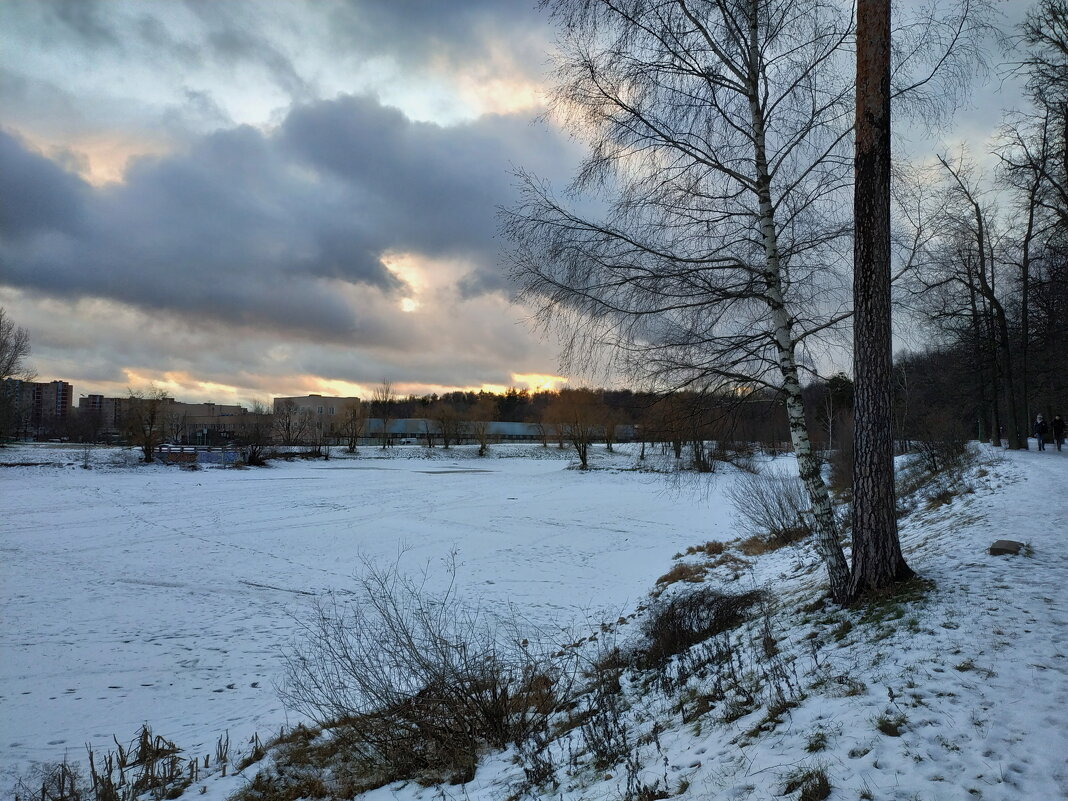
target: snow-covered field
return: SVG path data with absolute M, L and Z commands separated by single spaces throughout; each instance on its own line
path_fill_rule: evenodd
M 228 730 L 233 743 L 277 730 L 288 719 L 277 697 L 278 648 L 289 641 L 295 620 L 315 593 L 349 587 L 363 557 L 390 563 L 402 553 L 401 568 L 445 577 L 444 560 L 455 550 L 460 588 L 491 603 L 513 604 L 536 623 L 565 625 L 614 617 L 642 597 L 678 551 L 701 537 L 729 537 L 729 519 L 715 496 L 672 495 L 661 478 L 636 472 L 569 471 L 570 455 L 534 446 L 498 446 L 492 452 L 542 458 L 476 458 L 470 448 L 424 456 L 423 448 L 394 448 L 385 459 L 376 448 L 361 448 L 361 459 L 274 463 L 266 469 L 189 471 L 160 466 L 122 466 L 137 453 L 110 449 L 93 452 L 93 469 L 81 470 L 82 452 L 76 448 L 22 446 L 0 452 L 4 462 L 55 462 L 56 466 L 0 468 L 3 618 L 0 624 L 0 787 L 31 762 L 83 757 L 86 741 L 106 749 L 113 734 L 128 740 L 143 722 L 192 753 L 213 751 L 216 738 Z
M 227 729 L 233 742 L 275 730 L 287 720 L 272 683 L 279 677 L 278 650 L 315 592 L 348 587 L 362 557 L 400 561 L 404 569 L 444 577 L 443 560 L 456 551 L 462 591 L 492 603 L 512 604 L 539 625 L 595 624 L 636 606 L 685 546 L 735 537 L 723 491 L 732 473 L 714 475 L 706 491 L 670 488 L 662 477 L 624 470 L 572 471 L 553 449 L 500 448 L 497 454 L 547 458 L 464 458 L 457 453 L 416 460 L 422 449 L 401 450 L 386 460 L 369 448 L 362 459 L 283 463 L 262 470 L 201 470 L 113 465 L 114 451 L 94 454 L 95 469 L 80 470 L 80 451 L 5 449 L 2 461 L 57 461 L 61 466 L 0 468 L 3 618 L 0 624 L 0 788 L 33 762 L 82 757 L 85 741 L 105 749 L 113 733 L 127 740 L 144 721 L 191 753 L 212 751 L 216 737 Z M 832 783 L 832 799 L 1068 799 L 1068 451 L 993 456 L 969 480 L 975 491 L 905 517 L 901 537 L 910 565 L 935 584 L 923 601 L 880 623 L 864 622 L 864 610 L 801 611 L 817 596 L 824 577 L 807 542 L 752 559 L 739 584 L 770 589 L 781 602 L 774 622 L 782 653 L 794 654 L 803 694 L 778 724 L 760 727 L 763 710 L 726 724 L 684 724 L 667 699 L 635 691 L 630 715 L 639 729 L 657 723 L 659 746 L 645 745 L 647 775 L 694 799 L 774 798 L 782 794 L 783 777 L 800 766 L 823 765 Z M 373 799 L 505 798 L 519 771 L 505 755 L 489 755 L 470 784 L 443 789 L 392 786 L 371 793 Z M 551 797 L 619 799 L 623 770 L 614 775 L 571 777 Z M 1030 555 L 992 558 L 985 549 L 1000 537 L 1029 543 Z M 206 799 L 222 799 L 246 778 L 208 781 Z M 875 728 L 879 716 L 901 720 L 899 737 Z M 812 751 L 813 733 L 823 732 L 823 750 Z

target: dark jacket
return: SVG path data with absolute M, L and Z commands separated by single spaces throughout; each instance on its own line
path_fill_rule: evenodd
M 1058 416 L 1053 419 L 1052 424 L 1053 435 L 1058 439 L 1063 439 L 1065 430 L 1065 423 L 1064 419 Z
M 1044 420 L 1036 420 L 1034 424 L 1034 432 L 1036 436 L 1044 436 L 1048 431 L 1048 423 Z

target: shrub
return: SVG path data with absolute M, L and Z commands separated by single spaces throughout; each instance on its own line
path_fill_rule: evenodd
M 707 566 L 690 563 L 678 563 L 669 572 L 663 575 L 656 580 L 656 585 L 660 586 L 672 584 L 678 582 L 699 583 L 704 581 L 708 568 Z
M 769 543 L 786 544 L 811 533 L 808 497 L 800 478 L 774 474 L 740 474 L 726 492 L 735 507 L 742 530 Z
M 720 555 L 725 551 L 726 547 L 725 543 L 718 541 L 709 541 L 701 545 L 687 547 L 684 555 L 703 555 L 711 557 Z
M 326 599 L 316 603 L 312 620 L 301 622 L 304 638 L 286 650 L 283 701 L 325 727 L 332 727 L 334 736 L 343 742 L 349 758 L 359 762 L 383 784 L 406 778 L 428 783 L 466 781 L 474 772 L 478 753 L 486 746 L 501 748 L 543 729 L 568 685 L 570 657 L 562 651 L 550 658 L 534 643 L 491 623 L 480 611 L 461 602 L 451 587 L 436 595 L 396 570 L 367 564 L 352 597 Z
M 48 763 L 37 767 L 31 777 L 18 779 L 14 789 L 14 801 L 84 801 L 88 801 L 90 794 L 83 786 L 78 769 L 65 761 L 60 763 Z
M 691 592 L 676 595 L 652 607 L 642 626 L 644 645 L 639 654 L 638 664 L 643 667 L 661 666 L 669 659 L 695 645 L 744 622 L 750 609 L 765 597 L 761 591 L 753 591 L 734 595 L 707 588 L 701 588 Z
M 825 770 L 822 766 L 814 767 L 800 770 L 787 777 L 784 787 L 784 794 L 799 792 L 798 801 L 822 801 L 830 795 L 831 786 Z
M 946 412 L 931 412 L 921 418 L 918 424 L 918 434 L 915 445 L 924 466 L 928 471 L 934 474 L 940 473 L 960 465 L 964 460 L 968 452 L 967 442 L 969 434 L 962 421 Z

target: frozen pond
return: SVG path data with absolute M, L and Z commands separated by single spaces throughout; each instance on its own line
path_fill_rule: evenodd
M 266 735 L 287 721 L 274 687 L 279 674 L 278 647 L 290 639 L 294 621 L 316 593 L 347 588 L 362 558 L 391 561 L 399 557 L 405 570 L 441 575 L 449 553 L 456 552 L 461 590 L 490 604 L 513 604 L 538 625 L 563 625 L 612 619 L 638 602 L 670 565 L 672 554 L 700 541 L 731 537 L 729 516 L 718 509 L 718 494 L 672 493 L 662 478 L 632 471 L 569 471 L 567 461 L 531 445 L 528 458 L 344 459 L 276 464 L 268 469 L 238 470 L 107 466 L 112 454 L 96 454 L 97 468 L 83 471 L 75 449 L 8 449 L 2 461 L 57 462 L 61 467 L 0 467 L 0 487 L 5 515 L 0 525 L 0 584 L 4 611 L 0 629 L 0 787 L 31 762 L 83 757 L 86 741 L 106 750 L 113 734 L 128 740 L 143 722 L 189 751 L 210 751 L 226 729 L 236 745 L 256 731 Z

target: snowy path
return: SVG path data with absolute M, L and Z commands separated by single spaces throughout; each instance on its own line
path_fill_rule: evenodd
M 868 631 L 826 655 L 834 673 L 860 678 L 867 686 L 862 696 L 842 699 L 813 698 L 794 717 L 796 736 L 754 759 L 759 766 L 804 759 L 804 738 L 818 725 L 840 732 L 824 760 L 835 787 L 850 788 L 843 799 L 868 790 L 877 801 L 903 799 L 1049 801 L 1068 798 L 1068 453 L 1031 452 L 1003 453 L 976 482 L 976 492 L 958 497 L 951 506 L 917 512 L 905 519 L 900 535 L 909 565 L 937 586 L 924 603 L 906 609 L 906 617 L 888 622 L 885 639 Z M 1026 542 L 1033 555 L 992 556 L 986 551 L 997 538 Z M 878 733 L 874 721 L 883 715 L 904 721 L 900 737 Z
M 932 738 L 926 741 L 926 764 L 918 762 L 916 769 L 930 781 L 940 776 L 962 798 L 976 797 L 963 791 L 978 789 L 984 798 L 1027 799 L 1068 799 L 1068 452 L 1031 452 L 1007 454 L 1005 461 L 992 467 L 988 480 L 1003 487 L 971 497 L 960 508 L 975 519 L 964 538 L 941 532 L 942 551 L 914 558 L 920 570 L 937 581 L 940 592 L 933 624 L 951 633 L 938 653 L 923 654 L 921 637 L 913 650 L 915 682 L 925 687 L 923 714 L 914 729 L 922 741 L 924 725 L 938 724 L 947 742 Z M 993 541 L 1004 538 L 1026 542 L 1033 550 L 1032 556 L 992 557 L 985 550 Z M 925 534 L 914 525 L 909 528 L 910 539 L 922 540 Z

